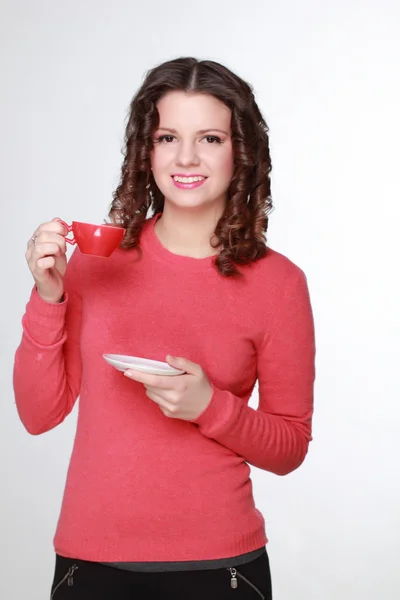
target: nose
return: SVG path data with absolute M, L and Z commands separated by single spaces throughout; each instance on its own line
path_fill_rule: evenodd
M 176 162 L 177 166 L 186 167 L 193 165 L 200 165 L 200 160 L 197 153 L 196 144 L 190 141 L 183 142 L 183 140 L 179 145 L 177 154 L 176 158 Z

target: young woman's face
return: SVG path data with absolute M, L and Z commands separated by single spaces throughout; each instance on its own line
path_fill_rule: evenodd
M 212 205 L 223 209 L 234 170 L 234 160 L 231 136 L 231 110 L 223 103 L 211 95 L 174 91 L 166 94 L 158 103 L 159 125 L 153 136 L 154 147 L 152 151 L 151 164 L 155 181 L 167 201 L 181 207 L 199 208 Z

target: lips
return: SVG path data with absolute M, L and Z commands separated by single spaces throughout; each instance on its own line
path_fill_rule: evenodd
M 175 180 L 182 180 L 179 182 L 184 183 L 191 183 L 194 181 L 192 180 L 206 179 L 206 176 L 205 176 L 201 174 L 187 174 L 179 173 L 177 174 L 173 174 L 172 177 Z
M 171 176 L 175 186 L 180 189 L 192 189 L 197 188 L 204 184 L 207 179 L 208 178 L 204 176 L 199 174 L 175 174 Z

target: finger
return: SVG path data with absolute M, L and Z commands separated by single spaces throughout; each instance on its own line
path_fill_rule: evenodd
M 36 240 L 36 244 L 32 252 L 32 257 L 37 260 L 39 258 L 50 255 L 59 256 L 64 253 L 61 247 L 57 243 L 53 242 L 44 242 L 38 243 Z
M 166 362 L 171 366 L 186 372 L 186 373 L 199 376 L 202 372 L 202 369 L 200 365 L 182 357 L 174 357 L 170 355 L 166 355 Z
M 56 233 L 60 235 L 64 236 L 68 233 L 65 228 L 63 224 L 56 218 L 55 217 L 52 221 L 41 224 L 37 229 L 36 234 L 38 234 L 44 231 Z
M 26 252 L 27 258 L 29 268 L 34 276 L 38 275 L 39 277 L 43 275 L 42 270 L 45 269 L 52 268 L 56 263 L 56 258 L 63 255 L 58 245 L 56 244 L 41 244 Z M 51 257 L 53 260 L 48 261 L 42 259 Z
M 28 241 L 27 244 L 27 250 L 28 250 L 35 246 L 38 235 L 38 233 L 36 230 Z
M 59 233 L 47 230 L 38 230 L 32 237 L 30 241 L 34 246 L 43 243 L 48 243 L 52 242 L 57 244 L 65 248 L 66 244 L 65 235 L 59 234 Z
M 57 244 L 59 250 L 58 255 L 66 253 L 66 245 L 65 236 L 52 232 L 42 230 L 40 233 L 39 229 L 30 239 L 27 244 L 27 250 L 28 256 L 26 255 L 27 259 L 31 256 L 32 252 L 34 252 L 39 245 L 46 243 L 50 243 Z
M 57 264 L 56 260 L 54 256 L 47 256 L 38 260 L 34 268 L 30 269 L 35 280 L 39 282 L 45 281 L 48 275 L 48 269 L 57 269 Z
M 161 389 L 153 386 L 145 385 L 144 383 L 144 387 L 145 387 L 147 392 L 154 394 L 161 397 L 167 402 L 171 403 L 171 405 L 173 405 L 175 400 L 176 400 L 176 394 L 175 390 L 165 389 L 166 388 Z
M 153 390 L 151 390 L 147 388 L 145 388 L 145 392 L 146 396 L 161 406 L 165 406 L 166 408 L 167 401 L 159 394 Z
M 171 404 L 158 394 L 150 391 L 146 390 L 146 396 L 158 405 L 159 407 L 165 415 L 170 417 L 174 415 L 177 409 L 174 405 Z
M 25 251 L 25 256 L 26 260 L 28 263 L 29 265 L 30 260 L 33 250 L 33 245 L 28 242 L 28 246 L 26 252 Z
M 138 382 L 151 385 L 153 384 L 154 380 L 154 376 L 134 370 L 135 369 L 128 369 L 124 371 L 124 376 L 131 378 Z M 153 377 L 153 382 L 151 380 Z
M 56 217 L 52 219 L 51 223 L 57 223 L 62 226 L 63 231 L 62 235 L 68 235 L 69 231 L 63 223 L 61 219 L 58 217 Z
M 145 385 L 153 387 L 159 389 L 172 389 L 170 380 L 173 378 L 168 377 L 164 377 L 159 375 L 155 375 L 146 373 L 132 369 L 129 369 L 124 372 L 125 376 Z
M 37 260 L 37 266 L 39 269 L 46 270 L 53 268 L 55 265 L 56 261 L 54 256 L 47 256 L 43 258 Z

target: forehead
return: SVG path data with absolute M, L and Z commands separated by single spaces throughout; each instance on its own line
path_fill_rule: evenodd
M 184 128 L 189 128 L 195 130 L 218 128 L 224 127 L 229 129 L 231 121 L 231 110 L 223 102 L 211 95 L 199 93 L 188 93 L 180 91 L 168 92 L 157 104 L 159 116 L 159 126 L 177 129 Z

